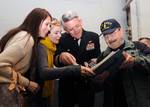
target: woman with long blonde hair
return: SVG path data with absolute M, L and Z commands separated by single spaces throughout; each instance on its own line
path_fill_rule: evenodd
M 39 75 L 40 77 L 42 89 L 41 92 L 41 97 L 40 101 L 42 101 L 42 105 L 38 104 L 42 107 L 51 107 L 53 102 L 52 102 L 54 90 L 54 84 L 52 80 L 56 79 L 57 78 L 65 78 L 75 76 L 80 76 L 81 74 L 84 75 L 88 76 L 93 75 L 93 71 L 89 68 L 83 66 L 77 65 L 72 65 L 64 67 L 58 68 L 54 68 L 54 57 L 56 49 L 56 46 L 59 42 L 59 40 L 61 36 L 61 31 L 62 31 L 61 27 L 61 23 L 56 19 L 54 19 L 51 23 L 50 33 L 49 33 L 47 37 L 43 38 L 40 39 L 38 46 L 38 62 L 37 66 Z

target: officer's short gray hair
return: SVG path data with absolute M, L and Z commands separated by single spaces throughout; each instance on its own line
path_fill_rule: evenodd
M 71 20 L 75 18 L 78 18 L 79 17 L 77 13 L 73 11 L 69 11 L 65 13 L 62 15 L 62 24 Z

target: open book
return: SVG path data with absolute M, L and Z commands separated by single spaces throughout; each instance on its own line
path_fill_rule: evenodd
M 123 59 L 122 51 L 119 49 L 115 51 L 113 51 L 109 54 L 102 60 L 96 64 L 96 65 L 91 68 L 96 74 L 99 74 L 106 70 L 109 70 L 109 68 L 113 68 L 117 67 L 122 63 Z

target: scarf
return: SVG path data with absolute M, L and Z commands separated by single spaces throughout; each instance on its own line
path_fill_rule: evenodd
M 56 49 L 56 45 L 47 37 L 46 38 L 41 40 L 40 43 L 46 47 L 47 48 L 46 52 L 47 54 L 48 66 L 49 68 L 53 68 L 54 67 L 53 60 L 54 58 L 53 57 L 55 53 Z M 43 89 L 42 96 L 45 97 L 53 96 L 54 90 L 54 80 L 48 80 L 44 82 L 44 83 Z

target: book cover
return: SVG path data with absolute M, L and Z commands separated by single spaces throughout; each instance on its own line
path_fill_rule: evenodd
M 110 70 L 111 71 L 119 67 L 122 63 L 124 58 L 122 53 L 123 51 L 119 49 L 115 51 L 113 51 L 109 54 L 103 59 L 94 66 L 91 68 L 91 69 L 97 74 L 95 75 L 100 74 L 104 71 L 108 70 L 109 71 Z

